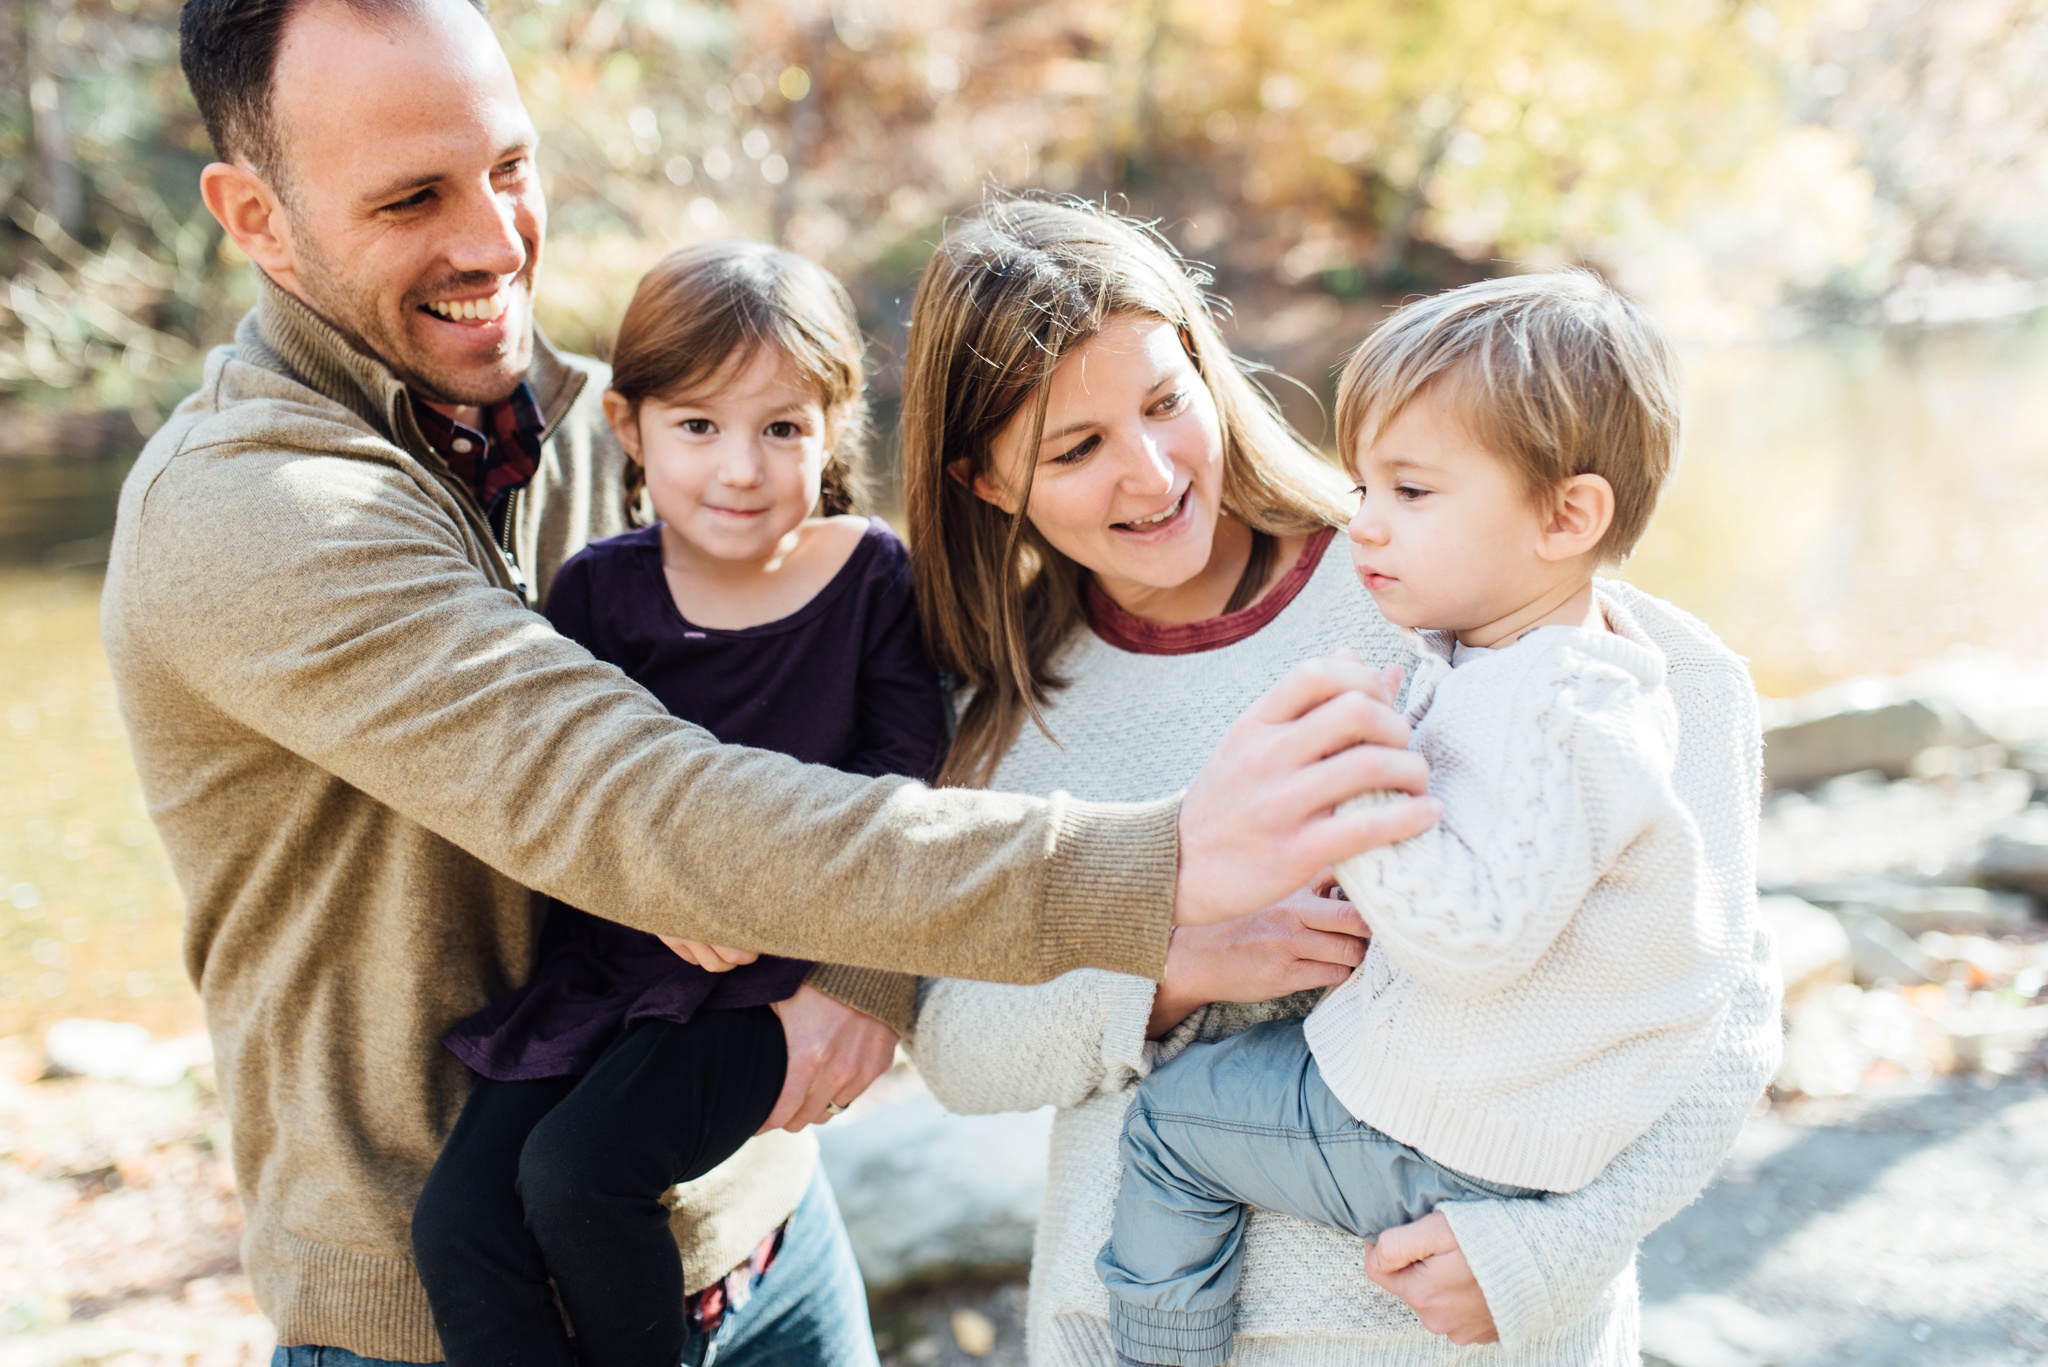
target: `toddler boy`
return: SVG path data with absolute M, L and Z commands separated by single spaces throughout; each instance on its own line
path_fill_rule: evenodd
M 1110 1243 L 1099 1258 L 1119 1362 L 1201 1367 L 1228 1361 L 1247 1205 L 1285 1212 L 1366 1237 L 1449 1203 L 1578 1190 L 1678 1098 L 1713 1045 L 1753 935 L 1705 892 L 1699 827 L 1673 785 L 1679 727 L 1661 650 L 1595 571 L 1624 557 L 1647 526 L 1678 437 L 1677 364 L 1670 340 L 1645 313 L 1584 271 L 1518 276 L 1447 292 L 1404 306 L 1353 355 L 1339 388 L 1339 443 L 1362 500 L 1349 529 L 1358 576 L 1390 622 L 1422 632 L 1406 709 L 1445 817 L 1430 833 L 1344 862 L 1336 875 L 1374 932 L 1365 963 L 1305 1020 L 1278 1021 L 1187 1051 L 1140 1086 L 1123 1137 L 1124 1170 Z M 1724 725 L 1721 716 L 1686 717 L 1687 729 Z M 1748 715 L 1731 697 L 1724 724 Z

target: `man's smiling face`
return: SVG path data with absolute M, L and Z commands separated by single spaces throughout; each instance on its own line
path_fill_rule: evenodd
M 508 64 L 485 19 L 463 0 L 426 0 L 417 13 L 367 17 L 331 0 L 314 0 L 293 15 L 277 53 L 271 106 L 278 137 L 289 264 L 270 266 L 271 275 L 396 373 L 422 399 L 449 405 L 484 405 L 504 399 L 524 377 L 533 351 L 532 299 L 545 222 L 545 205 L 532 161 L 536 137 Z

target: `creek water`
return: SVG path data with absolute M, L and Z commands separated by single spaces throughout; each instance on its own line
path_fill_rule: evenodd
M 1624 572 L 1632 580 L 1698 614 L 1748 658 L 1764 693 L 1787 696 L 1853 675 L 1901 673 L 1969 651 L 2048 662 L 2048 318 L 2024 325 L 1910 336 L 1839 332 L 1785 344 L 1691 355 L 1686 453 L 1651 530 Z M 124 461 L 0 461 L 0 864 L 0 1038 L 66 1015 L 119 1016 L 169 1031 L 196 1028 L 198 1015 L 179 958 L 180 899 L 142 810 L 97 635 L 98 574 Z

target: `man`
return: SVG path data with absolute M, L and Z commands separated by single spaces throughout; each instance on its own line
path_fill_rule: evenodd
M 828 962 L 782 1011 L 792 1064 L 771 1127 L 715 1173 L 677 1192 L 675 1229 L 704 1318 L 748 1295 L 776 1247 L 811 1250 L 765 1283 L 791 1303 L 846 1250 L 802 1127 L 843 1106 L 886 1065 L 918 973 L 1036 982 L 1083 965 L 1158 977 L 1170 925 L 1218 921 L 1276 901 L 1333 858 L 1422 829 L 1434 816 L 1423 799 L 1339 817 L 1333 805 L 1365 789 L 1424 789 L 1398 717 L 1364 697 L 1364 667 L 1338 660 L 1307 667 L 1240 723 L 1183 801 L 1115 808 L 864 780 L 711 741 L 533 613 L 557 567 L 590 538 L 618 531 L 619 452 L 603 430 L 601 366 L 549 350 L 531 324 L 546 213 L 532 163 L 535 134 L 485 17 L 464 0 L 187 0 L 181 31 L 185 69 L 221 159 L 202 173 L 204 202 L 261 272 L 258 304 L 139 462 L 124 492 L 104 605 L 105 634 L 147 797 L 189 902 L 188 963 L 209 1013 L 246 1216 L 245 1263 L 282 1343 L 325 1361 L 433 1361 L 441 1355 L 407 1240 L 411 1207 L 463 1098 L 466 1078 L 439 1036 L 525 975 L 534 941 L 529 888 L 658 934 Z M 853 1360 L 816 1325 L 759 1349 L 777 1361 Z

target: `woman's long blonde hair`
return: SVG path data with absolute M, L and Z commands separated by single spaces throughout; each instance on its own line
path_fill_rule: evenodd
M 1081 591 L 1087 571 L 1051 547 L 1028 521 L 1031 466 L 1011 514 L 977 497 L 971 486 L 991 470 L 994 440 L 1028 404 L 1031 426 L 1021 450 L 1037 450 L 1053 371 L 1064 357 L 1119 315 L 1155 316 L 1173 326 L 1215 401 L 1223 438 L 1222 508 L 1255 530 L 1277 536 L 1302 535 L 1346 520 L 1342 477 L 1300 440 L 1224 342 L 1201 287 L 1208 280 L 1149 226 L 1081 201 L 1008 198 L 992 201 L 951 229 L 923 273 L 912 310 L 902 418 L 906 510 L 917 601 L 935 662 L 972 693 L 939 779 L 946 784 L 984 786 L 1028 716 L 1043 729 L 1042 706 L 1065 681 L 1054 673 L 1056 655 L 1082 621 Z

